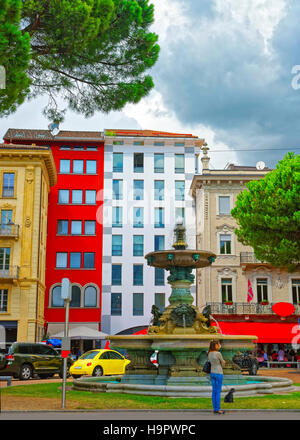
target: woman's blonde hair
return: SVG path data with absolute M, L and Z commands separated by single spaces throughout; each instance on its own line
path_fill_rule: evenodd
M 219 345 L 220 345 L 220 344 L 219 340 L 213 340 L 210 342 L 209 351 L 209 352 L 213 351 L 217 351 L 216 346 Z

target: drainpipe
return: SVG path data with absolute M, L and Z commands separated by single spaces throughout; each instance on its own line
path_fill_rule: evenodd
M 42 199 L 42 193 L 43 185 L 42 174 L 42 170 L 41 168 L 40 187 L 40 203 L 39 218 L 39 222 L 38 243 L 38 252 L 37 273 L 37 278 L 36 299 L 36 313 L 35 334 L 35 342 L 39 342 L 37 340 L 37 334 L 38 322 L 37 324 L 38 318 L 38 307 L 39 287 L 39 279 L 40 259 L 40 243 L 41 223 L 41 219 Z

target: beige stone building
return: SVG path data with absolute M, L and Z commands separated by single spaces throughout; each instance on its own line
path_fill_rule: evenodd
M 45 267 L 48 199 L 49 188 L 56 183 L 57 177 L 56 168 L 50 147 L 42 147 L 11 144 L 0 144 L 0 214 L 1 218 L 0 227 L 0 322 L 2 339 L 5 332 L 6 342 L 21 341 L 37 341 L 42 337 L 44 321 Z
M 284 269 L 275 268 L 268 264 L 257 261 L 252 248 L 242 245 L 237 239 L 234 232 L 237 224 L 230 213 L 236 203 L 237 195 L 244 189 L 247 182 L 261 178 L 271 170 L 265 167 L 261 171 L 255 167 L 246 167 L 231 165 L 222 170 L 210 170 L 209 166 L 208 147 L 203 147 L 202 163 L 203 167 L 202 174 L 195 175 L 191 187 L 191 191 L 195 199 L 196 211 L 196 231 L 198 248 L 214 252 L 217 256 L 215 261 L 210 267 L 197 271 L 197 304 L 201 309 L 205 304 L 210 304 L 214 315 L 218 320 L 246 323 L 255 322 L 267 322 L 296 323 L 300 313 L 300 272 L 289 273 Z M 274 313 L 272 305 L 279 302 L 288 302 L 294 305 L 295 311 L 290 317 L 281 317 Z M 253 301 L 247 303 L 248 281 L 250 281 L 253 293 Z M 263 342 L 273 342 L 269 340 Z

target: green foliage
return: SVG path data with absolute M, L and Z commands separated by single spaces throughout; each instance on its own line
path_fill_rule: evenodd
M 0 90 L 0 115 L 7 115 L 16 110 L 17 106 L 21 104 L 29 92 L 30 79 L 27 75 L 27 71 L 29 66 L 30 52 L 30 40 L 28 32 L 23 34 L 19 28 L 21 9 L 22 4 L 20 0 L 0 0 L 0 63 L 5 69 L 6 88 Z
M 289 152 L 277 165 L 276 169 L 267 174 L 262 180 L 248 182 L 247 189 L 238 195 L 236 206 L 231 212 L 232 216 L 236 219 L 239 227 L 235 230 L 238 240 L 245 245 L 252 245 L 256 257 L 261 261 L 267 262 L 278 267 L 287 267 L 291 272 L 299 267 L 300 243 L 300 156 Z
M 151 68 L 158 59 L 159 49 L 157 42 L 158 36 L 148 30 L 154 19 L 153 5 L 149 5 L 147 0 L 9 0 L 0 0 L 4 10 L 8 13 L 10 5 L 14 4 L 16 12 L 13 20 L 14 31 L 26 46 L 27 54 L 20 54 L 24 65 L 26 84 L 19 82 L 23 96 L 33 97 L 44 94 L 49 94 L 49 105 L 43 112 L 52 120 L 63 120 L 63 111 L 58 107 L 57 98 L 64 100 L 71 109 L 90 117 L 96 111 L 120 110 L 128 102 L 135 103 L 148 94 L 153 86 L 152 77 L 144 73 Z M 1 110 L 0 114 L 7 114 L 16 110 L 9 102 Z M 11 40 L 6 40 L 0 46 L 12 52 Z M 29 82 L 31 82 L 31 92 L 27 91 Z M 28 55 L 30 54 L 30 64 L 28 65 Z

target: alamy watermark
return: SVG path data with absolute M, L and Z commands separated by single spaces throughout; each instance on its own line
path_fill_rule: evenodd
M 0 65 L 0 89 L 5 89 L 6 87 L 6 71 L 4 66 Z

